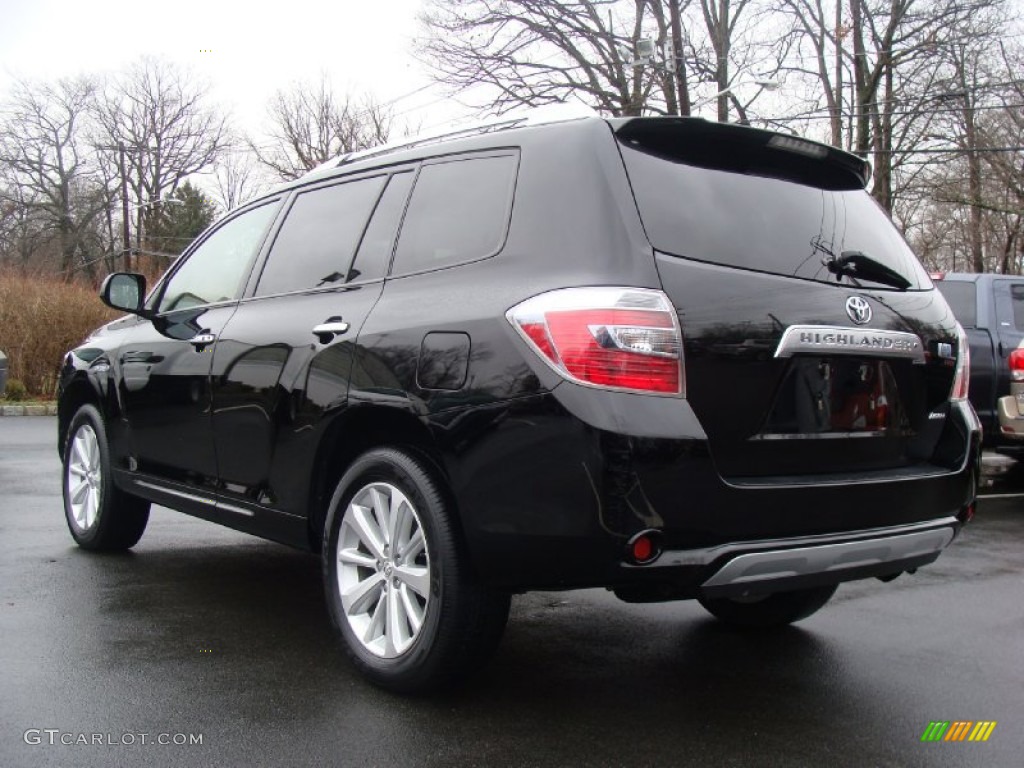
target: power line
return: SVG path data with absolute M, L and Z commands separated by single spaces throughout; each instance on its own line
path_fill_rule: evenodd
M 840 110 L 839 115 L 843 118 L 857 117 L 865 115 L 870 116 L 903 116 L 927 114 L 961 114 L 965 108 L 944 107 L 932 109 L 922 107 L 917 109 L 907 110 L 897 110 L 890 112 L 881 112 L 876 110 L 858 111 Z M 823 108 L 788 117 L 772 118 L 772 120 L 780 122 L 791 121 L 805 121 L 824 120 L 831 117 L 836 113 L 824 106 Z M 1007 110 L 1018 109 L 1024 109 L 1024 103 L 1015 103 L 1000 105 L 986 105 L 971 107 L 971 111 Z

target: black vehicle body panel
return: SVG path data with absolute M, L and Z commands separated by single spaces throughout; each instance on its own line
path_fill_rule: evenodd
M 592 119 L 478 136 L 353 162 L 314 174 L 274 193 L 286 198 L 325 179 L 373 170 L 416 167 L 423 158 L 497 150 L 519 152 L 518 175 L 506 238 L 499 254 L 455 266 L 279 296 L 253 297 L 269 248 L 263 245 L 239 300 L 217 310 L 225 316 L 215 323 L 192 321 L 218 334 L 210 353 L 192 351 L 207 368 L 197 396 L 193 380 L 162 390 L 130 389 L 125 365 L 149 365 L 130 356 L 163 354 L 150 340 L 161 320 L 119 320 L 67 355 L 61 379 L 60 444 L 77 403 L 98 401 L 109 426 L 119 484 L 132 493 L 235 528 L 296 546 L 318 547 L 327 503 L 348 445 L 359 445 L 383 434 L 428 456 L 448 483 L 471 558 L 482 580 L 511 589 L 663 584 L 672 596 L 692 596 L 718 563 L 642 568 L 624 562 L 624 544 L 640 530 L 658 530 L 667 553 L 748 542 L 848 535 L 918 524 L 950 525 L 973 502 L 979 433 L 971 407 L 947 401 L 953 371 L 949 360 L 932 359 L 912 372 L 917 398 L 910 432 L 865 439 L 792 439 L 766 446 L 755 441 L 793 363 L 773 358 L 786 326 L 803 323 L 847 327 L 844 300 L 855 293 L 865 295 L 877 313 L 871 327 L 916 333 L 927 347 L 957 341 L 949 309 L 934 290 L 899 291 L 794 279 L 656 254 L 647 237 L 613 131 L 621 122 Z M 684 338 L 687 397 L 657 397 L 583 387 L 563 379 L 531 350 L 504 316 L 509 307 L 556 288 L 605 285 L 663 289 L 677 307 Z M 189 423 L 190 435 L 165 433 L 159 457 L 145 446 L 160 440 L 152 425 L 140 430 L 132 412 L 143 393 L 153 407 L 167 403 L 161 424 L 173 433 L 172 419 Z M 350 329 L 324 344 L 310 329 L 331 316 L 345 319 Z

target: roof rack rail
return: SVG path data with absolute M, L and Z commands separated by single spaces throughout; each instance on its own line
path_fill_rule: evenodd
M 514 128 L 583 119 L 597 116 L 596 110 L 582 104 L 557 103 L 529 109 L 521 112 L 470 123 L 449 126 L 439 131 L 410 137 L 363 150 L 353 151 L 331 159 L 312 169 L 301 177 L 304 181 L 346 164 L 376 156 L 442 142 Z

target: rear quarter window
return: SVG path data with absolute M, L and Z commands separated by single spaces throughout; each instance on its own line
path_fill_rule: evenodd
M 406 213 L 395 254 L 392 272 L 399 275 L 451 266 L 492 256 L 503 246 L 507 233 L 519 155 L 509 154 L 462 157 L 425 164 L 418 175 Z
M 950 306 L 958 322 L 965 328 L 972 328 L 977 327 L 977 291 L 975 281 L 954 281 L 944 280 L 935 282 L 936 286 L 943 295 Z

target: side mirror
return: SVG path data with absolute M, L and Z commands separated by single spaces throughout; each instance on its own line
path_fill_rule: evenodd
M 138 315 L 148 316 L 148 312 L 144 309 L 143 304 L 146 288 L 146 280 L 143 275 L 132 273 L 113 273 L 106 278 L 101 286 L 100 297 L 103 302 L 112 308 Z

